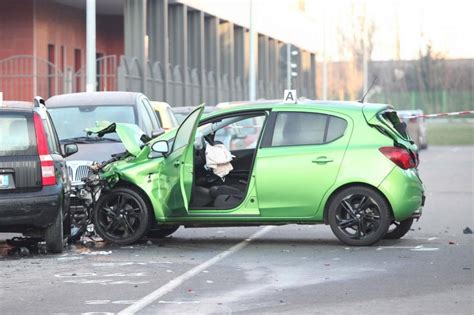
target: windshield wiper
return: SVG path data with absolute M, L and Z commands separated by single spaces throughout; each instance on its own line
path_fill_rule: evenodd
M 61 140 L 62 143 L 80 143 L 84 144 L 88 143 L 97 142 L 107 141 L 114 142 L 121 142 L 121 141 L 116 139 L 104 137 L 100 138 L 101 137 L 87 137 L 84 136 L 80 137 L 74 137 L 62 139 Z

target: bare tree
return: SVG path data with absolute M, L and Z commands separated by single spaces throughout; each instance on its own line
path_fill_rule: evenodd
M 343 26 L 338 26 L 338 39 L 339 55 L 340 59 L 346 61 L 337 67 L 338 72 L 336 76 L 340 81 L 335 83 L 338 99 L 342 96 L 353 100 L 359 98 L 361 94 L 363 85 L 364 77 L 363 69 L 364 65 L 364 57 L 370 62 L 373 49 L 374 34 L 376 29 L 375 22 L 367 16 L 366 8 L 363 6 L 352 4 L 347 21 L 349 22 Z

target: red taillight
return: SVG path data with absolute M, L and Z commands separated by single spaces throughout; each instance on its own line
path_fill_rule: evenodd
M 34 115 L 34 122 L 36 137 L 38 156 L 39 154 L 42 177 L 42 185 L 47 186 L 56 185 L 56 180 L 54 162 L 50 154 L 49 155 L 48 145 L 41 117 L 36 113 Z
M 403 169 L 415 168 L 416 167 L 416 163 L 413 159 L 408 151 L 404 149 L 397 147 L 382 147 L 378 150 L 397 165 Z

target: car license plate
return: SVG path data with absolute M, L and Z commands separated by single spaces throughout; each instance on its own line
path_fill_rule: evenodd
M 9 186 L 9 175 L 0 175 L 0 188 L 5 188 Z

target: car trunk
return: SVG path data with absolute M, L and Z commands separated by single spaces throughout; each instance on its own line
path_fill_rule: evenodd
M 31 112 L 12 112 L 5 113 L 0 112 L 0 192 L 14 192 L 26 190 L 36 190 L 42 188 L 42 182 L 40 162 L 36 147 L 36 138 L 33 121 L 33 116 Z
M 411 155 L 418 165 L 418 149 L 415 143 L 411 138 L 407 130 L 407 125 L 400 120 L 395 110 L 391 109 L 388 105 L 377 110 L 373 108 L 364 107 L 363 112 L 368 124 L 376 129 L 383 134 L 391 138 L 394 142 L 394 146 L 400 147 L 406 149 Z

